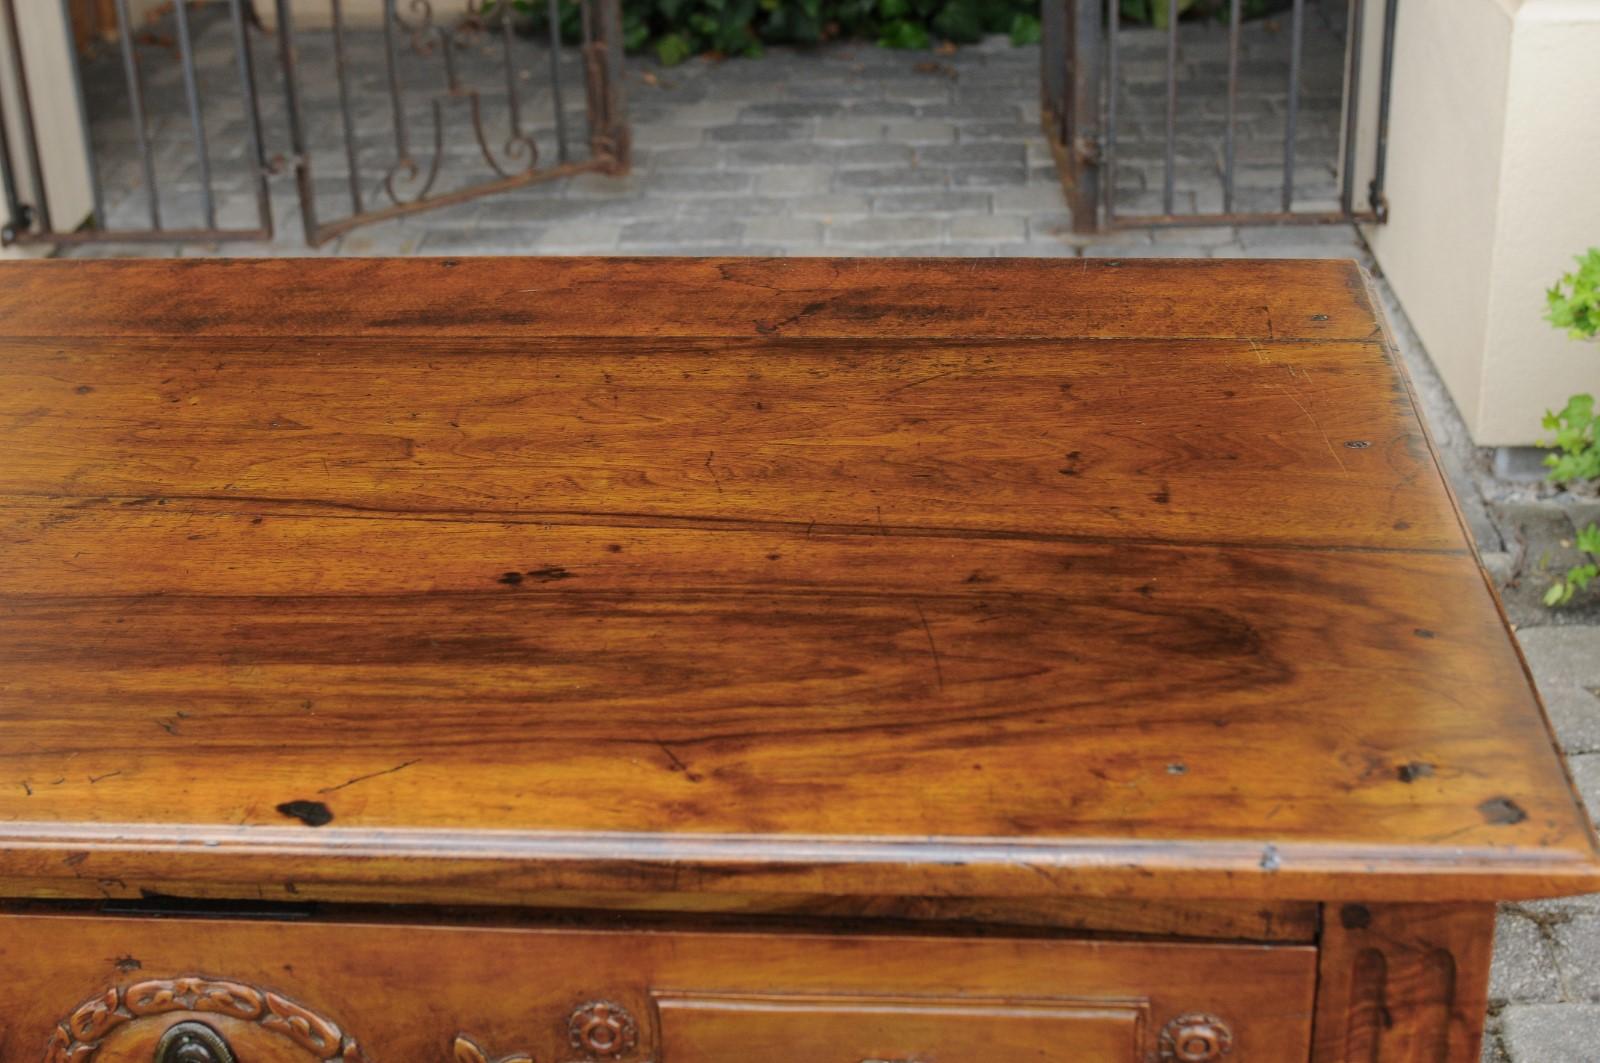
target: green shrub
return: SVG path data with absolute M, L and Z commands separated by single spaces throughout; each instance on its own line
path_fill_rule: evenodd
M 1570 397 L 1566 407 L 1560 411 L 1547 411 L 1543 420 L 1543 428 L 1556 434 L 1551 440 L 1541 445 L 1556 452 L 1545 456 L 1544 463 L 1549 469 L 1548 479 L 1559 484 L 1600 479 L 1600 416 L 1597 412 L 1594 396 L 1579 394 Z
M 1576 545 L 1579 550 L 1589 555 L 1593 560 L 1572 567 L 1547 590 L 1543 600 L 1547 606 L 1561 606 L 1570 603 L 1577 594 L 1586 590 L 1600 575 L 1600 525 L 1591 524 L 1578 533 Z
M 1552 482 L 1567 483 L 1600 479 L 1600 419 L 1593 396 L 1582 394 L 1571 397 L 1563 411 L 1545 413 L 1544 428 L 1556 432 L 1553 441 L 1543 444 L 1556 452 L 1546 456 L 1545 463 L 1550 470 L 1547 476 Z M 1551 606 L 1566 605 L 1578 593 L 1587 589 L 1600 572 L 1600 525 L 1590 524 L 1578 533 L 1576 547 L 1594 559 L 1572 567 L 1547 590 L 1544 601 Z
M 765 44 L 815 44 L 838 38 L 868 39 L 888 48 L 921 49 L 939 42 L 971 43 L 988 34 L 1006 34 L 1017 45 L 1037 43 L 1041 35 L 1038 3 L 1027 0 L 622 0 L 624 46 L 630 51 L 650 50 L 664 64 L 671 66 L 695 55 L 757 56 Z M 1120 0 L 1122 13 L 1127 20 L 1166 27 L 1173 0 Z M 1176 0 L 1180 16 L 1227 18 L 1228 0 Z M 547 0 L 501 0 L 512 4 L 535 32 L 547 32 Z M 570 42 L 579 36 L 577 0 L 559 0 L 563 34 Z M 1244 0 L 1243 10 L 1249 18 L 1284 8 L 1290 0 Z M 493 13 L 493 2 L 484 5 L 485 14 Z
M 1600 248 L 1590 248 L 1586 254 L 1577 258 L 1578 269 L 1564 275 L 1547 293 L 1547 319 L 1558 328 L 1565 329 L 1574 339 L 1593 339 L 1600 331 Z
M 1551 482 L 1566 483 L 1600 480 L 1600 418 L 1593 395 L 1581 394 L 1572 396 L 1562 411 L 1546 411 L 1542 426 L 1555 434 L 1552 440 L 1541 444 L 1554 452 L 1544 458 Z M 1578 270 L 1565 274 L 1547 293 L 1547 320 L 1576 339 L 1594 339 L 1600 331 L 1600 248 L 1592 248 L 1577 260 Z M 1592 559 L 1571 568 L 1548 589 L 1544 600 L 1548 606 L 1566 605 L 1600 576 L 1600 525 L 1590 524 L 1578 533 L 1576 547 Z

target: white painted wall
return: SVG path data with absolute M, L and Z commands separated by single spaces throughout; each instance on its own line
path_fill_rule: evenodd
M 60 4 L 35 1 L 18 5 L 19 26 L 45 179 L 55 226 L 63 231 L 73 229 L 90 215 L 92 205 L 88 165 L 79 125 L 77 96 L 72 80 L 70 31 L 64 20 Z M 12 158 L 19 172 L 14 175 L 25 202 L 37 200 L 25 151 L 16 88 L 17 73 L 10 62 L 11 46 L 4 20 L 0 20 L 0 78 L 5 79 L 6 119 Z M 6 248 L 0 254 L 12 258 L 40 253 L 38 249 Z
M 1600 3 L 1595 0 L 1405 0 L 1400 4 L 1388 177 L 1391 222 L 1368 231 L 1372 249 L 1446 382 L 1479 445 L 1524 445 L 1539 439 L 1541 412 L 1578 390 L 1600 393 L 1600 349 L 1566 340 L 1543 320 L 1544 291 L 1584 247 L 1600 244 Z M 1368 12 L 1381 19 L 1382 0 L 1371 0 Z

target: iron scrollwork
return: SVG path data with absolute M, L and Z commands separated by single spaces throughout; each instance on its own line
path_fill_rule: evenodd
M 539 154 L 535 139 L 524 129 L 511 45 L 514 33 L 510 3 L 494 4 L 495 14 L 484 14 L 484 0 L 469 0 L 454 27 L 437 22 L 431 0 L 407 0 L 407 14 L 401 14 L 398 0 L 385 0 L 385 49 L 397 158 L 384 177 L 384 189 L 396 204 L 422 201 L 431 192 L 443 163 L 444 105 L 454 101 L 466 102 L 475 141 L 485 162 L 499 177 L 509 179 L 532 174 L 538 168 Z M 398 68 L 399 54 L 396 31 L 406 35 L 411 53 L 423 57 L 439 56 L 443 64 L 444 88 L 429 99 L 433 125 L 433 154 L 420 189 L 408 197 L 397 185 L 402 176 L 413 181 L 423 172 L 414 158 L 405 110 L 404 93 Z M 456 52 L 475 44 L 494 18 L 502 42 L 510 131 L 501 149 L 505 163 L 491 146 L 484 124 L 480 92 L 461 79 Z M 521 159 L 521 166 L 507 165 Z
M 434 0 L 384 0 L 382 8 L 383 68 L 393 158 L 386 159 L 378 189 L 387 203 L 369 206 L 366 201 L 347 51 L 343 0 L 331 0 L 333 43 L 351 214 L 331 223 L 320 222 L 302 120 L 290 1 L 277 0 L 280 45 L 297 177 L 308 241 L 318 244 L 361 224 L 457 202 L 549 178 L 589 171 L 617 174 L 627 171 L 628 142 L 620 87 L 620 26 L 616 0 L 578 0 L 583 38 L 579 49 L 588 113 L 590 158 L 572 162 L 563 96 L 559 0 L 547 0 L 549 68 L 547 76 L 557 159 L 548 164 L 527 118 L 520 80 L 532 74 L 521 70 L 512 46 L 519 33 L 513 4 L 506 0 L 461 0 L 461 10 L 448 17 L 436 10 Z M 447 108 L 464 107 L 474 148 L 488 171 L 482 183 L 439 191 L 438 187 L 446 162 Z M 483 92 L 464 75 L 465 56 L 488 55 L 503 75 L 507 130 L 501 140 Z M 408 88 L 401 61 L 408 59 L 436 63 L 443 83 L 426 89 L 425 112 L 408 114 Z M 413 124 L 430 122 L 433 128 L 419 134 Z M 498 48 L 488 47 L 492 37 L 499 38 Z

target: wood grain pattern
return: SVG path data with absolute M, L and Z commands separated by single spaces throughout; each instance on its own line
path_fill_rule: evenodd
M 1313 1063 L 1448 1063 L 1477 1060 L 1481 1051 L 1495 913 L 1493 905 L 1434 906 L 1337 904 L 1327 906 L 1320 952 L 1320 977 Z
M 1263 261 L 1244 266 L 1186 261 L 898 260 L 866 259 L 694 259 L 608 258 L 383 259 L 59 261 L 9 267 L 0 294 L 0 316 L 12 336 L 395 337 L 764 337 L 969 339 L 1106 338 L 1305 340 L 1375 340 L 1380 331 L 1360 270 L 1345 261 Z
M 844 1060 L 881 1063 L 936 1058 L 943 1063 L 984 1063 L 995 1060 L 1028 1059 L 1136 1063 L 1140 1058 L 1146 1018 L 1142 1006 L 1112 1001 L 1046 1002 L 974 1001 L 958 998 L 755 996 L 691 996 L 674 993 L 657 997 L 664 1045 L 670 1046 L 674 1057 L 710 1062 L 755 1058 L 783 1059 L 786 1063 L 835 1063 Z
M 1351 264 L 1122 264 L 421 260 L 401 263 L 16 264 L 0 278 L 0 858 L 9 896 L 220 895 L 520 904 L 565 891 L 885 896 L 1447 900 L 1540 896 L 1600 887 L 1594 844 L 1526 675 L 1461 529 L 1359 275 Z
M 0 424 L 9 424 L 0 490 L 15 496 L 191 505 L 215 500 L 297 503 L 346 516 L 404 513 L 552 520 L 839 529 L 881 535 L 930 533 L 1151 541 L 1211 541 L 1460 552 L 1460 533 L 1411 407 L 1382 344 L 1202 341 L 1015 341 L 999 344 L 849 341 L 471 340 L 339 340 L 17 340 L 0 368 Z
M 689 1025 L 686 1003 L 753 1010 L 824 1013 L 780 1058 L 840 1060 L 934 1058 L 960 1063 L 989 1063 L 1006 1046 L 1026 1048 L 1027 1058 L 1085 1063 L 1143 1063 L 1154 1056 L 1159 1031 L 1175 1017 L 1200 1011 L 1224 1017 L 1234 1033 L 1239 1063 L 1304 1059 L 1310 1040 L 1317 951 L 1309 947 L 902 935 L 726 933 L 373 924 L 59 916 L 0 916 L 0 969 L 29 969 L 29 979 L 0 979 L 0 1063 L 39 1063 L 58 1026 L 80 1045 L 99 1045 L 91 1063 L 147 1063 L 164 1024 L 191 1018 L 214 1023 L 247 1063 L 307 1063 L 336 1055 L 322 1046 L 358 1043 L 350 1063 L 442 1063 L 463 1031 L 484 1053 L 521 1052 L 537 1060 L 720 1063 L 772 1054 L 758 1050 L 783 1028 L 777 1020 L 746 1025 L 747 1051 L 728 1053 L 727 1031 Z M 201 970 L 201 983 L 230 985 L 226 1007 L 184 1012 L 159 1007 L 143 1018 L 126 1005 L 136 988 L 177 986 Z M 601 1009 L 618 1019 L 632 1048 L 608 1056 L 583 1038 Z M 300 1038 L 317 1043 L 314 1052 L 285 1052 L 294 1035 L 264 1026 L 273 1013 L 269 998 L 306 1016 Z M 1097 1051 L 1108 1046 L 1096 1016 L 1120 1018 L 1114 1053 Z M 1071 1040 L 1087 1019 L 1088 1039 Z

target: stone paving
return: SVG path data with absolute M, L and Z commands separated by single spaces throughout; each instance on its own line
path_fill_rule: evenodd
M 694 62 L 671 70 L 631 61 L 627 80 L 637 145 L 634 173 L 619 179 L 586 175 L 360 229 L 308 253 L 295 221 L 297 206 L 290 180 L 275 178 L 271 195 L 279 233 L 270 244 L 123 244 L 80 248 L 79 255 L 484 254 L 519 253 L 1350 257 L 1374 265 L 1355 227 L 1135 229 L 1092 239 L 1075 235 L 1038 122 L 1038 51 L 996 40 L 948 54 L 889 52 L 856 43 L 806 51 L 775 49 L 759 61 Z M 1546 567 L 1561 560 L 1577 525 L 1600 516 L 1600 508 L 1495 479 L 1487 455 L 1475 448 L 1420 344 L 1380 277 L 1379 284 L 1449 475 L 1513 620 L 1590 813 L 1600 816 L 1600 604 L 1553 614 L 1538 604 Z M 1495 1063 L 1595 1063 L 1600 1060 L 1600 897 L 1506 906 L 1498 926 L 1486 1060 Z M 1272 205 L 1281 177 L 1286 40 L 1281 26 L 1257 23 L 1247 31 L 1240 151 L 1242 210 Z M 1180 210 L 1218 210 L 1222 32 L 1213 25 L 1183 31 L 1184 108 L 1177 175 Z M 1129 212 L 1159 209 L 1163 76 L 1161 41 L 1136 33 L 1128 37 L 1119 107 L 1126 120 L 1116 179 L 1118 207 Z M 1296 186 L 1309 206 L 1332 197 L 1337 152 L 1340 5 L 1312 1 Z M 172 72 L 149 62 L 159 132 L 158 183 L 171 225 L 196 218 L 197 166 L 182 144 L 181 86 Z M 309 39 L 303 53 L 320 207 L 336 217 L 346 193 L 326 58 Z M 114 225 L 141 224 L 144 193 L 128 125 L 110 117 L 95 127 Z M 236 105 L 208 110 L 223 216 L 247 223 L 251 204 Z M 364 151 L 381 160 L 388 137 L 371 41 L 355 33 L 351 55 L 368 66 L 357 80 L 356 117 Z M 232 53 L 224 25 L 213 23 L 198 37 L 207 88 L 225 96 Z M 258 53 L 270 153 L 284 153 L 281 104 L 270 50 Z M 91 65 L 90 105 L 117 101 L 116 69 Z M 450 164 L 470 178 L 476 149 L 450 143 Z M 551 151 L 547 112 L 540 145 Z M 579 85 L 568 83 L 567 101 L 582 98 Z M 363 179 L 374 195 L 380 168 Z
M 580 175 L 357 230 L 315 253 L 621 253 L 1119 256 L 1170 254 L 1231 256 L 1361 252 L 1349 228 L 1241 230 L 1224 225 L 1186 230 L 1128 231 L 1089 241 L 1073 234 L 1053 161 L 1039 126 L 1040 50 L 995 38 L 949 52 L 900 52 L 852 42 L 811 49 L 773 48 L 760 60 L 692 61 L 671 69 L 633 59 L 625 77 L 636 147 L 633 172 L 624 178 Z M 1281 193 L 1289 66 L 1286 24 L 1266 19 L 1243 27 L 1237 156 L 1238 210 L 1273 209 Z M 1220 211 L 1227 33 L 1220 24 L 1185 24 L 1181 40 L 1175 206 L 1179 212 Z M 1164 170 L 1165 38 L 1149 29 L 1122 33 L 1115 205 L 1123 213 L 1159 211 Z M 1298 202 L 1308 209 L 1331 207 L 1339 148 L 1343 0 L 1310 0 L 1296 137 Z M 196 36 L 214 182 L 224 224 L 250 225 L 254 208 L 231 27 L 214 15 Z M 156 176 L 166 225 L 199 224 L 199 170 L 186 119 L 179 68 L 169 46 L 140 48 L 156 145 Z M 138 161 L 120 62 L 112 52 L 87 65 L 85 81 L 112 229 L 146 225 L 147 191 Z M 303 30 L 296 36 L 301 88 L 320 213 L 335 218 L 350 211 L 330 37 L 325 31 Z M 370 205 L 394 152 L 380 32 L 356 28 L 346 34 L 361 178 Z M 268 244 L 93 246 L 78 254 L 305 254 L 292 180 L 283 174 L 271 182 L 278 237 Z M 544 75 L 548 52 L 519 39 L 514 62 L 524 108 L 548 159 L 554 113 Z M 482 38 L 457 57 L 482 99 L 494 143 L 504 138 L 504 86 L 496 44 Z M 269 156 L 288 155 L 282 80 L 270 37 L 257 36 L 254 52 Z M 489 176 L 461 106 L 447 107 L 443 189 Z M 407 108 L 421 159 L 431 158 L 425 93 L 411 91 Z M 582 129 L 577 63 L 568 56 L 563 84 L 570 128 Z M 406 55 L 407 84 L 430 87 L 440 80 L 436 60 Z
M 1516 1063 L 1593 1063 L 1600 1058 L 1600 894 L 1588 897 L 1503 906 L 1499 921 L 1491 986 L 1491 1041 L 1483 1059 Z M 1519 638 L 1545 698 L 1574 777 L 1592 816 L 1600 820 L 1600 627 L 1584 625 L 1521 628 Z

